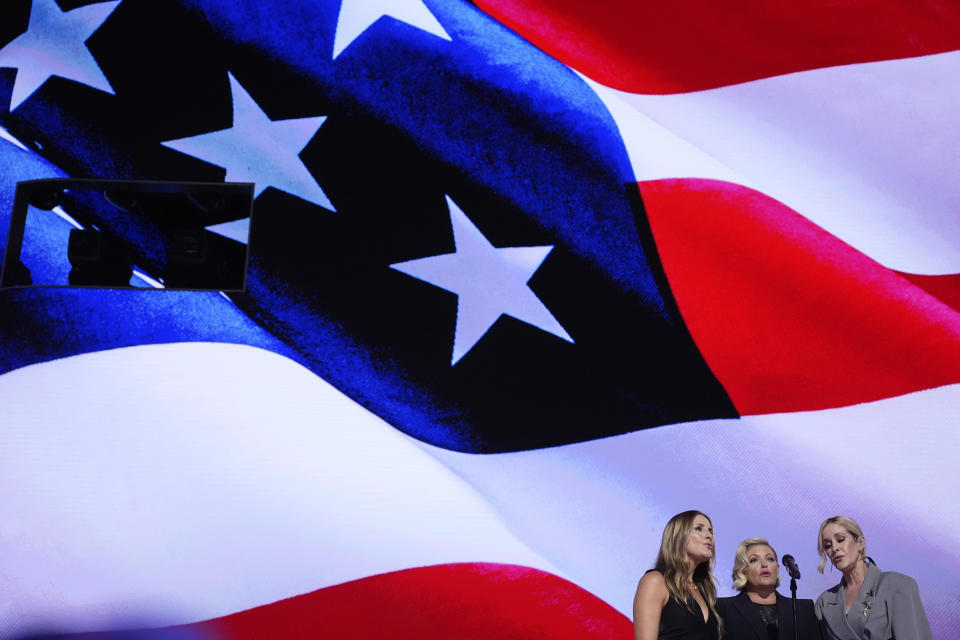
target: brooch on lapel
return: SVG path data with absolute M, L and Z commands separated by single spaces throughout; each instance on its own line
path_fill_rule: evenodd
M 874 595 L 874 591 L 872 589 L 867 592 L 867 596 L 864 601 L 864 605 L 863 616 L 866 617 L 868 613 L 872 606 L 872 599 Z

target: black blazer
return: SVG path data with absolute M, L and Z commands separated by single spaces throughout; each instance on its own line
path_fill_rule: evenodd
M 717 609 L 724 623 L 724 640 L 769 640 L 770 637 L 757 607 L 749 598 L 746 592 L 742 592 L 736 596 L 717 599 Z M 823 640 L 819 622 L 815 615 L 813 600 L 797 598 L 797 625 L 799 629 L 798 640 Z M 779 631 L 778 640 L 794 640 L 793 607 L 791 599 L 777 593 L 777 608 L 779 623 Z

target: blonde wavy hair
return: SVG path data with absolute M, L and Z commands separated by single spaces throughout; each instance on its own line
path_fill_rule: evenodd
M 686 550 L 687 542 L 693 530 L 695 517 L 700 515 L 707 519 L 712 528 L 712 520 L 705 514 L 696 510 L 689 510 L 673 516 L 667 523 L 663 532 L 661 544 L 654 568 L 663 575 L 670 596 L 690 611 L 694 611 L 691 606 L 686 581 L 689 558 Z M 723 622 L 716 610 L 716 579 L 713 574 L 716 552 L 715 547 L 709 561 L 697 565 L 694 570 L 693 581 L 717 620 L 718 634 L 723 637 Z
M 732 571 L 733 587 L 739 591 L 743 591 L 747 584 L 746 570 L 749 563 L 747 555 L 750 547 L 762 545 L 769 547 L 773 553 L 775 560 L 779 567 L 779 561 L 777 553 L 766 539 L 757 537 L 742 540 L 735 553 L 734 565 Z M 775 586 L 779 586 L 780 582 L 779 577 Z
M 817 550 L 821 560 L 817 568 L 820 573 L 824 574 L 824 569 L 828 561 L 823 544 L 823 534 L 825 527 L 831 524 L 837 524 L 847 531 L 849 535 L 858 540 L 863 540 L 862 544 L 859 550 L 859 558 L 866 561 L 866 545 L 862 529 L 853 519 L 846 516 L 838 515 L 826 519 L 820 526 L 817 541 Z

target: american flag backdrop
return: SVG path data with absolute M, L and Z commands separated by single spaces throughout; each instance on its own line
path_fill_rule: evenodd
M 714 519 L 721 594 L 729 594 L 734 549 L 746 537 L 763 536 L 801 565 L 800 597 L 814 598 L 840 576 L 815 573 L 817 526 L 839 512 L 859 520 L 878 565 L 916 577 L 937 640 L 960 635 L 960 519 L 954 508 L 960 438 L 960 8 L 944 2 L 641 2 L 634 0 L 286 0 L 5 0 L 0 15 L 0 248 L 5 252 L 16 184 L 45 177 L 253 183 L 252 219 L 214 228 L 221 241 L 250 251 L 245 289 L 233 292 L 168 290 L 152 254 L 133 255 L 142 277 L 127 288 L 24 286 L 0 290 L 0 638 L 130 630 L 176 638 L 290 637 L 629 638 L 635 582 L 653 562 L 663 525 L 673 513 L 696 507 Z M 140 232 L 125 211 L 71 209 L 69 201 L 56 211 L 30 208 L 21 256 L 35 283 L 65 276 L 71 226 L 101 229 L 132 242 Z

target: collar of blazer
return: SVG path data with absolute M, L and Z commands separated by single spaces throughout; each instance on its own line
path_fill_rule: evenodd
M 868 560 L 868 566 L 867 573 L 862 584 L 857 598 L 857 602 L 861 602 L 868 598 L 875 596 L 881 572 L 877 565 Z M 824 605 L 844 605 L 845 589 L 842 579 L 841 582 L 825 592 L 823 595 L 823 601 Z M 856 601 L 853 606 L 857 605 Z
M 877 592 L 877 588 L 881 572 L 875 564 L 868 562 L 868 570 L 856 599 L 851 605 L 849 615 L 844 613 L 845 597 L 845 590 L 842 581 L 826 593 L 823 598 L 824 605 L 833 605 L 823 610 L 824 617 L 829 620 L 829 625 L 837 637 L 846 640 L 855 640 L 861 637 L 868 616 Z
M 758 640 L 767 640 L 768 636 L 766 628 L 759 611 L 758 607 L 749 597 L 746 591 L 741 591 L 733 601 L 734 608 L 744 619 Z M 777 592 L 778 615 L 783 615 L 779 606 L 784 598 Z

